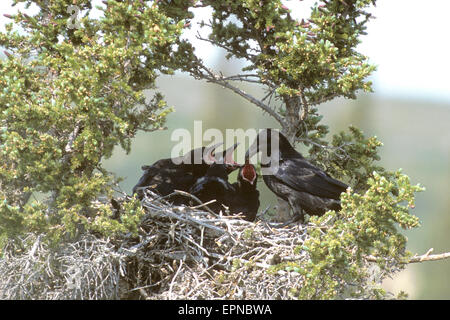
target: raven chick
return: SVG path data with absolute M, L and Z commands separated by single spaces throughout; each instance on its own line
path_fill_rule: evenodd
M 146 188 L 152 188 L 154 191 L 162 196 L 166 196 L 174 192 L 175 190 L 188 191 L 196 181 L 197 179 L 205 174 L 212 163 L 217 162 L 224 162 L 225 169 L 231 172 L 239 167 L 232 159 L 233 150 L 237 147 L 237 143 L 222 153 L 216 158 L 213 154 L 214 150 L 223 143 L 219 143 L 209 147 L 204 147 L 192 150 L 183 156 L 175 158 L 170 158 L 158 160 L 152 166 L 142 166 L 144 172 L 138 182 L 133 188 L 132 192 L 137 194 L 140 200 L 144 195 L 143 190 Z M 171 199 L 175 205 L 187 204 L 187 197 L 175 195 Z M 202 156 L 200 161 L 194 161 L 198 156 Z
M 208 170 L 205 176 L 199 178 L 189 192 L 196 196 L 204 203 L 213 200 L 217 201 L 207 206 L 216 213 L 224 212 L 226 207 L 231 215 L 243 214 L 245 220 L 254 221 L 260 204 L 259 199 L 259 193 L 256 188 L 257 174 L 254 166 L 247 163 L 239 169 L 237 181 L 231 185 L 228 181 L 228 174 L 223 164 L 213 164 Z
M 220 211 L 224 211 L 224 206 L 227 193 L 234 193 L 235 191 L 233 186 L 228 181 L 228 172 L 224 164 L 218 164 L 214 163 L 209 168 L 204 176 L 199 178 L 191 188 L 189 192 L 197 197 L 204 203 L 208 202 L 212 200 L 217 200 L 213 203 L 207 206 L 214 212 L 218 214 Z
M 244 219 L 248 221 L 254 221 L 256 217 L 260 205 L 259 196 L 259 192 L 256 188 L 257 180 L 257 173 L 254 166 L 246 161 L 246 164 L 240 168 L 238 173 L 237 182 L 233 183 L 232 185 L 235 191 L 232 193 L 226 193 L 225 203 L 229 208 L 230 213 L 234 215 L 241 213 L 244 215 Z

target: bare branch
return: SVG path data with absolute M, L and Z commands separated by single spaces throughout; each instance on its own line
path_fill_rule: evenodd
M 215 201 L 211 201 L 207 203 L 203 203 L 200 199 L 193 195 L 187 192 L 179 190 L 174 190 L 176 191 L 172 194 L 184 195 L 182 196 L 188 197 L 194 199 L 198 204 L 199 202 L 199 206 L 195 207 L 191 207 L 191 209 L 193 209 L 199 207 L 203 207 L 211 214 L 215 217 L 218 217 L 207 205 L 214 202 Z
M 260 101 L 265 101 L 266 99 L 270 97 L 268 105 L 270 105 L 271 100 L 273 95 L 275 94 L 276 90 L 276 88 L 275 88 L 271 90 L 268 90 L 268 91 L 267 95 Z
M 196 74 L 197 77 L 207 80 L 209 82 L 218 84 L 231 90 L 244 98 L 257 106 L 266 112 L 279 122 L 284 128 L 285 124 L 285 120 L 274 110 L 268 105 L 250 95 L 244 91 L 233 85 L 228 82 L 224 76 L 215 74 L 200 62 L 198 62 L 199 68 L 204 71 L 199 71 L 200 74 Z
M 255 77 L 259 79 L 259 75 L 248 74 L 238 74 L 240 75 L 235 75 L 226 77 L 222 77 L 222 80 L 227 81 L 240 81 L 254 83 L 260 84 L 264 83 L 260 80 L 256 80 L 250 79 L 249 78 Z
M 414 263 L 418 263 L 428 261 L 433 261 L 442 260 L 450 258 L 450 252 L 443 253 L 439 254 L 435 254 L 431 255 L 430 253 L 435 249 L 431 248 L 427 253 L 418 256 L 416 255 L 412 257 L 408 260 L 404 262 L 405 264 Z M 376 262 L 380 259 L 374 256 L 368 256 L 367 255 L 366 260 L 372 262 Z
M 428 261 L 434 261 L 446 259 L 450 258 L 450 252 L 440 254 L 436 254 L 432 255 L 428 254 L 434 249 L 430 249 L 426 254 L 419 256 L 415 256 L 411 258 L 410 257 L 409 263 L 414 263 Z
M 196 38 L 200 40 L 208 42 L 227 51 L 228 52 L 239 58 L 250 59 L 256 57 L 256 56 L 257 55 L 246 52 L 246 55 L 240 55 L 232 48 L 226 46 L 221 43 L 215 41 L 210 39 L 204 38 L 201 36 L 199 32 L 197 32 L 197 34 Z

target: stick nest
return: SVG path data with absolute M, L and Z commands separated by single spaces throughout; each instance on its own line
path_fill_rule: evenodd
M 218 216 L 203 206 L 173 206 L 164 199 L 150 193 L 141 202 L 148 212 L 141 223 L 139 236 L 126 235 L 119 239 L 107 239 L 86 233 L 82 234 L 77 241 L 63 242 L 55 249 L 42 242 L 42 236 L 30 234 L 21 239 L 8 242 L 0 260 L 0 299 L 294 299 L 293 293 L 302 286 L 302 277 L 299 273 L 279 270 L 274 266 L 280 263 L 308 259 L 303 250 L 298 254 L 294 252 L 295 248 L 302 245 L 307 237 L 306 227 L 302 225 L 273 229 L 265 221 L 249 222 L 236 217 Z

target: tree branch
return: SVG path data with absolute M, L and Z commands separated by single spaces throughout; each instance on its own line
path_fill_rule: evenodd
M 225 77 L 222 76 L 222 80 L 227 81 L 239 81 L 255 83 L 261 84 L 263 83 L 259 80 L 254 80 L 249 78 L 259 78 L 259 76 L 255 74 L 238 74 L 236 75 Z
M 428 261 L 432 261 L 441 260 L 445 259 L 450 258 L 450 252 L 449 252 L 438 254 L 431 255 L 431 252 L 435 249 L 431 248 L 426 254 L 419 256 L 417 256 L 417 255 L 409 259 L 409 263 L 414 263 Z
M 435 249 L 431 248 L 427 253 L 418 256 L 416 255 L 412 257 L 404 263 L 406 264 L 413 263 L 418 263 L 428 261 L 433 261 L 442 260 L 450 258 L 450 252 L 443 253 L 439 254 L 435 254 L 431 255 L 431 252 Z M 367 255 L 366 260 L 372 262 L 377 262 L 379 259 L 376 257 L 372 256 L 368 256 Z
M 300 96 L 302 104 L 302 113 L 300 117 L 300 120 L 303 121 L 305 120 L 308 114 L 308 102 L 306 99 L 305 94 L 304 96 L 304 91 L 303 86 L 300 90 Z
M 199 70 L 196 76 L 203 79 L 207 80 L 209 82 L 218 84 L 222 86 L 231 90 L 257 106 L 262 109 L 275 119 L 280 123 L 283 128 L 286 124 L 284 119 L 280 115 L 267 105 L 261 101 L 255 98 L 244 91 L 230 84 L 226 79 L 228 79 L 221 75 L 215 74 L 210 70 L 203 65 L 199 60 L 197 63 L 199 67 L 203 72 Z
M 205 38 L 202 37 L 198 31 L 196 37 L 197 39 L 211 43 L 211 44 L 221 48 L 225 50 L 231 54 L 239 58 L 247 59 L 252 60 L 249 58 L 252 58 L 257 57 L 255 56 L 257 55 L 246 52 L 246 54 L 247 56 L 240 54 L 231 48 L 227 46 L 213 40 Z

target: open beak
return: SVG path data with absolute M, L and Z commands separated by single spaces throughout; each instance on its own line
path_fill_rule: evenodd
M 243 179 L 250 183 L 252 185 L 253 185 L 256 179 L 256 177 L 251 180 L 246 178 L 247 177 L 243 177 Z
M 223 142 L 221 142 L 205 148 L 203 154 L 203 159 L 205 163 L 210 164 L 211 164 L 218 161 L 217 160 L 215 157 L 214 152 L 219 146 L 223 145 Z
M 246 162 L 257 153 L 258 153 L 258 139 L 254 139 L 256 140 L 250 146 L 245 155 L 245 160 Z
M 240 172 L 242 178 L 248 182 L 253 186 L 257 178 L 257 174 L 255 169 L 253 165 L 249 165 L 248 161 L 246 161 L 246 163 L 243 167 Z
M 226 150 L 223 154 L 225 164 L 229 165 L 238 166 L 240 165 L 233 160 L 233 154 L 239 143 L 235 143 L 235 144 Z
M 233 154 L 239 143 L 235 143 L 235 144 L 227 149 L 223 152 L 218 155 L 216 159 L 216 163 L 222 163 L 226 165 L 228 173 L 230 173 L 241 166 L 241 165 L 234 161 L 233 156 Z
M 237 169 L 241 167 L 241 165 L 234 161 L 233 156 L 233 154 L 239 143 L 237 143 L 232 146 L 225 151 L 225 163 L 227 168 L 227 172 L 230 173 Z

